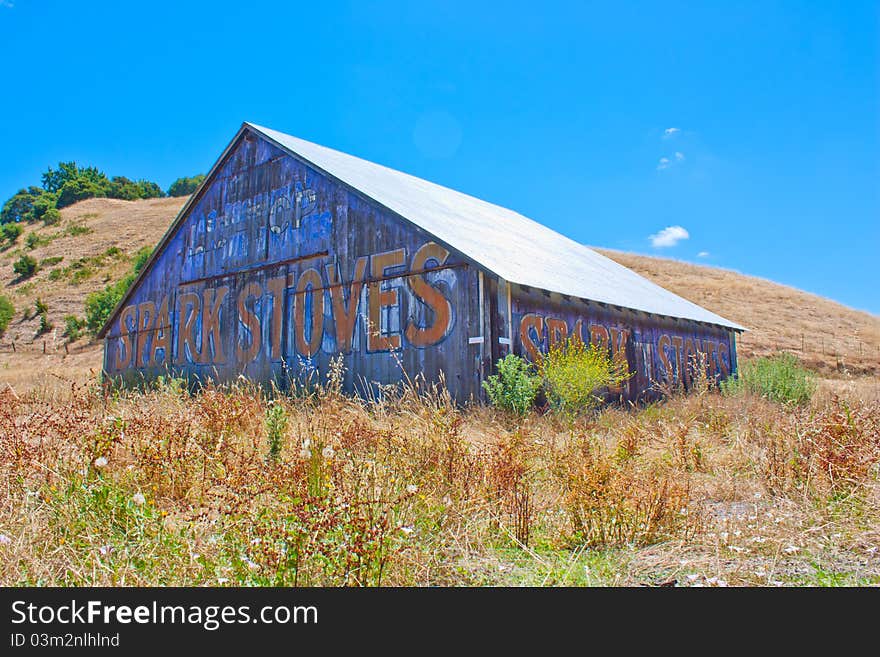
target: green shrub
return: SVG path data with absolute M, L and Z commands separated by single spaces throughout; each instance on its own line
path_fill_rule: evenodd
M 40 320 L 38 335 L 49 331 L 53 328 L 53 324 L 49 321 L 48 314 L 48 305 L 38 297 L 35 301 L 34 307 L 36 316 L 38 316 Z
M 489 376 L 482 384 L 492 404 L 520 415 L 526 415 L 532 407 L 541 385 L 541 378 L 531 373 L 531 366 L 522 357 L 510 354 L 496 363 L 498 374 Z
M 65 327 L 63 335 L 71 341 L 75 341 L 81 337 L 85 322 L 74 315 L 68 315 L 64 317 Z
M 594 408 L 602 401 L 596 394 L 598 390 L 619 385 L 627 380 L 631 375 L 628 370 L 626 361 L 612 358 L 608 350 L 597 344 L 585 345 L 582 341 L 570 339 L 552 346 L 549 352 L 541 357 L 538 363 L 539 372 L 544 381 L 549 403 L 554 410 L 567 413 L 576 413 Z
M 86 324 L 89 331 L 94 334 L 98 332 L 109 317 L 112 311 L 125 294 L 134 279 L 134 274 L 129 274 L 124 278 L 106 287 L 100 291 L 92 293 L 86 298 L 85 306 Z
M 81 224 L 71 224 L 67 226 L 65 232 L 66 234 L 73 237 L 88 234 L 92 232 L 91 228 L 85 225 Z
M 740 367 L 736 378 L 731 378 L 721 383 L 722 394 L 733 395 L 745 391 L 779 403 L 803 405 L 809 402 L 817 387 L 815 376 L 811 371 L 803 367 L 793 354 L 784 353 L 771 357 L 766 357 L 743 362 Z
M 38 269 L 38 264 L 35 258 L 28 255 L 22 255 L 13 265 L 13 271 L 22 278 L 28 278 L 34 275 Z
M 143 247 L 134 255 L 133 270 L 133 274 L 139 274 L 146 264 L 152 254 L 153 250 L 151 247 Z
M 45 245 L 51 240 L 34 232 L 31 233 L 29 233 L 25 239 L 25 247 L 32 250 Z
M 85 323 L 89 331 L 94 334 L 101 329 L 112 311 L 122 298 L 148 260 L 153 251 L 152 247 L 144 247 L 135 254 L 132 271 L 123 278 L 115 283 L 109 285 L 103 290 L 91 294 L 86 298 L 85 311 L 86 316 Z
M 267 409 L 266 416 L 266 424 L 269 446 L 269 458 L 274 461 L 278 459 L 282 451 L 288 420 L 284 408 L 279 404 L 274 404 Z
M 18 223 L 7 223 L 2 225 L 2 237 L 11 244 L 17 241 L 17 240 L 23 232 L 22 226 Z
M 4 334 L 14 314 L 14 307 L 9 298 L 3 295 L 0 295 L 0 337 Z
M 54 256 L 47 258 L 43 259 L 40 264 L 41 267 L 54 266 L 63 261 L 63 256 Z
M 96 273 L 91 267 L 86 266 L 77 268 L 73 272 L 71 278 L 71 284 L 77 285 L 90 278 Z
M 49 272 L 48 277 L 49 281 L 57 281 L 62 279 L 65 275 L 65 270 L 61 268 L 57 268 L 59 269 L 54 269 Z

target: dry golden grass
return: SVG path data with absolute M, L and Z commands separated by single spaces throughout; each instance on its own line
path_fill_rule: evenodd
M 860 374 L 880 374 L 880 317 L 850 308 L 836 302 L 783 285 L 729 270 L 609 250 L 599 250 L 606 256 L 650 279 L 655 283 L 750 329 L 738 339 L 738 355 L 745 358 L 768 355 L 781 351 L 789 351 L 795 354 L 807 365 L 821 371 Z
M 747 396 L 723 397 L 707 389 L 642 409 L 610 409 L 574 420 L 535 415 L 519 420 L 486 407 L 458 410 L 440 390 L 408 391 L 371 404 L 342 397 L 332 384 L 311 397 L 270 399 L 245 384 L 188 395 L 172 382 L 152 392 L 111 394 L 73 387 L 66 391 L 0 392 L 0 584 L 215 585 L 559 585 L 862 585 L 880 582 L 880 403 L 859 398 L 817 400 L 811 408 L 790 408 Z M 277 458 L 271 456 L 272 433 L 279 448 Z

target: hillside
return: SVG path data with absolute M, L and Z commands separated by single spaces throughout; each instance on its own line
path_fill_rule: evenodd
M 124 275 L 131 268 L 131 258 L 143 246 L 155 246 L 185 201 L 186 197 L 140 200 L 90 199 L 61 210 L 62 221 L 55 226 L 29 225 L 14 246 L 0 250 L 0 293 L 7 295 L 15 305 L 16 315 L 0 342 L 0 382 L 9 382 L 17 389 L 69 379 L 80 380 L 101 369 L 101 345 L 84 338 L 65 347 L 64 317 L 71 314 L 82 317 L 85 296 Z M 855 374 L 880 372 L 880 318 L 789 287 L 727 270 L 613 251 L 601 252 L 678 294 L 751 329 L 740 340 L 740 357 L 769 354 L 779 350 L 791 350 L 816 369 Z M 11 266 L 25 252 L 41 263 L 41 271 L 26 281 L 18 280 Z M 48 305 L 53 330 L 38 336 L 39 321 L 32 310 L 37 297 Z M 42 241 L 32 249 L 26 248 L 27 235 L 35 233 Z

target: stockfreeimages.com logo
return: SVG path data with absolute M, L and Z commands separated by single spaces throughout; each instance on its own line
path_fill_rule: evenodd
M 12 603 L 12 625 L 28 623 L 32 625 L 49 624 L 75 625 L 108 624 L 165 624 L 198 625 L 209 631 L 217 630 L 223 625 L 257 623 L 268 624 L 318 624 L 318 612 L 315 606 L 263 606 L 254 613 L 249 605 L 234 606 L 230 605 L 160 605 L 156 600 L 148 605 L 110 605 L 98 600 L 92 600 L 82 603 L 72 600 L 68 603 L 57 605 L 39 605 L 20 600 Z

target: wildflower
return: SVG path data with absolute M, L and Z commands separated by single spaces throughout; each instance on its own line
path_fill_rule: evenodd
M 247 556 L 245 555 L 242 559 L 248 568 L 248 569 L 252 571 L 256 571 L 260 569 L 259 565 Z
M 406 492 L 409 494 L 414 494 L 418 491 L 418 487 L 417 486 L 413 484 L 409 484 L 406 488 Z
M 311 458 L 311 448 L 310 450 L 311 442 L 308 438 L 303 441 L 300 453 L 300 457 L 307 460 Z
M 8 536 L 4 534 L 0 534 L 0 545 L 7 545 L 11 543 L 12 539 Z
M 322 456 L 326 459 L 331 459 L 335 456 L 335 451 L 332 446 L 328 446 L 324 447 L 322 451 Z
M 94 466 L 99 469 L 105 467 L 108 463 L 108 461 L 106 457 L 102 456 L 97 458 L 94 461 Z
M 740 553 L 744 552 L 744 548 L 738 546 L 732 545 L 728 545 L 728 548 L 732 551 L 737 552 L 735 553 Z
M 223 577 L 221 577 L 217 579 L 218 584 L 223 585 L 221 584 L 225 584 L 229 582 L 229 578 Z
M 140 505 L 141 505 L 145 504 L 146 500 L 145 496 L 142 493 L 138 492 L 133 495 L 132 500 L 135 504 Z
M 785 549 L 784 547 L 784 552 L 788 553 L 789 554 L 793 554 L 799 551 L 800 547 L 799 549 L 797 546 L 792 545 L 788 545 Z
M 113 549 L 112 544 L 111 546 L 110 544 L 99 547 L 98 551 L 101 556 L 107 556 Z
M 686 577 L 688 580 L 692 582 L 697 580 L 701 577 L 700 576 L 699 574 L 687 574 Z
M 411 525 L 405 525 L 400 527 L 400 531 L 407 535 L 411 534 L 414 530 L 414 527 Z

